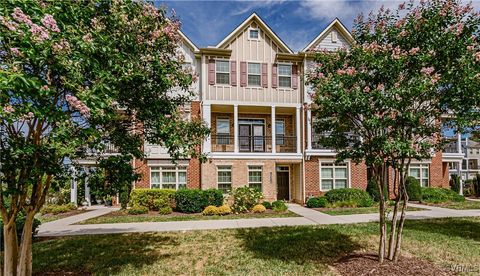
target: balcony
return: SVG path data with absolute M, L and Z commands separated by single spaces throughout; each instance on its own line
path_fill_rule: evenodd
M 241 153 L 245 152 L 248 153 L 272 153 L 272 136 L 238 136 L 238 143 L 239 147 L 238 151 Z M 211 139 L 212 145 L 212 152 L 235 152 L 234 136 L 228 135 L 212 135 Z M 280 153 L 294 153 L 298 151 L 296 146 L 297 140 L 296 136 L 276 136 L 276 148 L 275 152 Z

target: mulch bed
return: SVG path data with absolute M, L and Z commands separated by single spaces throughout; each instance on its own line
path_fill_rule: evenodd
M 139 217 L 156 217 L 160 216 L 165 217 L 180 217 L 185 216 L 189 217 L 194 216 L 204 217 L 205 216 L 200 213 L 183 213 L 174 211 L 170 214 L 166 215 L 161 215 L 156 211 L 150 211 L 146 214 L 133 215 L 129 215 L 127 211 L 125 210 L 121 210 L 117 211 L 111 212 L 102 216 L 106 217 L 110 217 L 125 216 L 125 215 Z M 255 214 L 255 215 L 278 214 L 280 213 L 277 213 L 270 209 L 268 209 L 263 213 L 259 214 Z M 240 215 L 245 215 L 252 214 L 252 215 L 255 213 L 243 213 Z M 231 213 L 233 214 L 227 215 L 230 216 L 235 216 L 235 214 Z M 281 214 L 285 213 L 283 212 L 279 214 Z
M 438 275 L 458 275 L 452 271 L 450 271 L 446 268 L 442 268 L 434 264 L 424 260 L 413 257 L 401 256 L 397 263 L 386 260 L 383 264 L 379 264 L 377 254 L 369 252 L 371 253 L 362 253 L 349 255 L 340 259 L 334 264 L 334 268 L 342 275 L 373 275 L 377 276 L 392 275 L 397 275 L 401 276 L 410 275 L 419 275 L 423 276 Z

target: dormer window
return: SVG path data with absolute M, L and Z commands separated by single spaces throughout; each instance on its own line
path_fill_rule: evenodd
M 250 28 L 252 29 L 249 29 L 249 39 L 254 40 L 259 40 L 259 29 L 254 28 Z

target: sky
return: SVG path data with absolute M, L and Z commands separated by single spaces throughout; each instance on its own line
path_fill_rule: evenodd
M 204 47 L 216 45 L 244 20 L 255 11 L 289 47 L 295 51 L 301 50 L 321 32 L 331 21 L 337 17 L 344 23 L 348 30 L 352 29 L 354 18 L 360 13 L 368 14 L 371 10 L 377 10 L 383 5 L 387 8 L 395 9 L 404 1 L 388 0 L 359 0 L 355 1 L 339 0 L 269 0 L 261 1 L 245 0 L 201 1 L 175 0 L 173 1 L 155 0 L 156 5 L 166 5 L 169 10 L 174 9 L 182 23 L 182 31 L 199 47 Z M 480 0 L 474 0 L 475 7 L 480 7 Z

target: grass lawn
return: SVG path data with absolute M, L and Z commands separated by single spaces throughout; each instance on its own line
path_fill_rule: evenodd
M 461 210 L 472 209 L 480 209 L 480 201 L 474 201 L 466 200 L 462 202 L 449 202 L 433 204 L 433 203 L 422 203 L 427 205 L 439 207 L 453 209 Z
M 351 208 L 347 207 L 331 208 L 315 208 L 315 210 L 331 215 L 335 216 L 340 215 L 364 214 L 377 213 L 379 212 L 379 207 L 377 206 L 374 206 L 370 207 L 361 207 Z M 407 211 L 417 211 L 426 210 L 424 209 L 414 207 L 407 207 Z M 389 210 L 393 211 L 393 207 L 389 206 Z
M 45 223 L 68 217 L 71 216 L 76 215 L 87 212 L 90 210 L 81 209 L 77 209 L 79 210 L 75 210 L 64 213 L 54 214 L 49 214 L 39 215 L 37 218 L 42 222 L 40 223 Z
M 150 212 L 149 214 L 139 215 L 130 215 L 124 211 L 120 210 L 101 216 L 93 218 L 77 223 L 78 224 L 97 224 L 120 223 L 145 222 L 156 222 L 177 221 L 200 220 L 210 220 L 233 219 L 263 218 L 278 217 L 297 217 L 299 216 L 289 211 L 281 213 L 276 213 L 270 210 L 264 213 L 257 213 L 235 214 L 220 216 L 217 215 L 213 216 L 205 216 L 200 213 L 194 214 L 173 213 L 169 215 L 161 215 L 156 212 Z
M 378 223 L 318 226 L 264 228 L 156 233 L 113 234 L 68 237 L 34 242 L 33 250 L 33 266 L 34 274 L 41 275 L 73 274 L 118 275 L 291 275 L 331 275 L 336 273 L 332 267 L 343 257 L 353 253 L 374 252 L 377 246 L 378 230 Z M 441 268 L 450 267 L 454 264 L 477 267 L 480 262 L 480 218 L 450 218 L 444 219 L 406 221 L 403 241 L 402 254 L 430 262 Z

